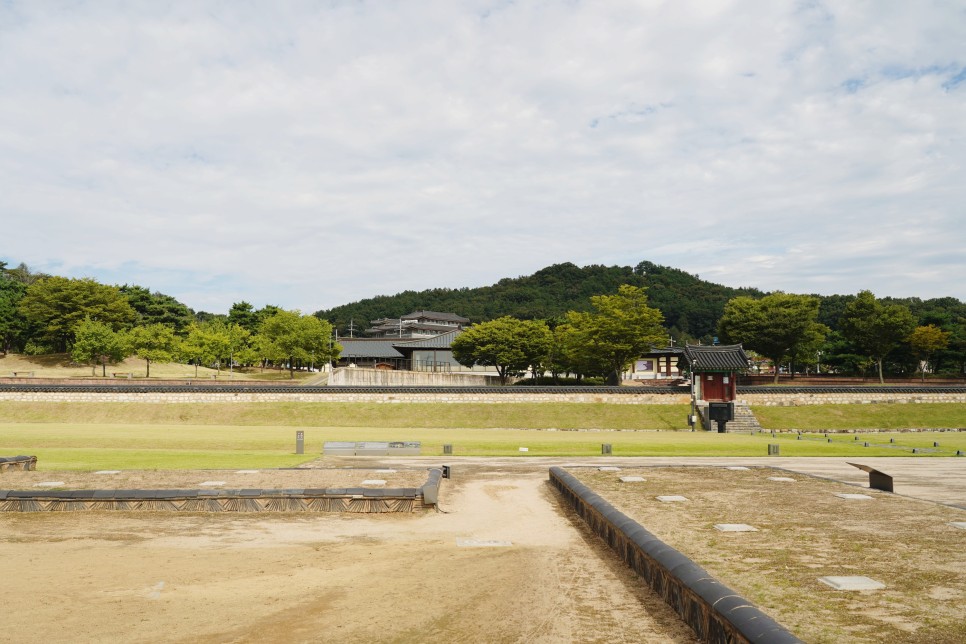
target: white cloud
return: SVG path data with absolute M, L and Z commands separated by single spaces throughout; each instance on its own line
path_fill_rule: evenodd
M 205 3 L 16 3 L 0 6 L 0 203 L 3 259 L 70 274 L 140 283 L 176 296 L 195 308 L 225 312 L 238 299 L 311 311 L 399 290 L 482 285 L 558 262 L 635 264 L 643 259 L 678 267 L 724 283 L 797 292 L 854 292 L 867 287 L 881 295 L 965 296 L 963 256 L 964 70 L 961 42 L 966 16 L 957 3 L 773 3 L 505 2 L 437 0 L 402 4 L 369 2 Z

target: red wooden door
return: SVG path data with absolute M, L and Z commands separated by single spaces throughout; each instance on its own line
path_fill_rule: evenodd
M 702 396 L 704 400 L 711 401 L 726 401 L 730 400 L 729 391 L 730 387 L 725 382 L 726 375 L 718 373 L 707 373 L 702 375 Z

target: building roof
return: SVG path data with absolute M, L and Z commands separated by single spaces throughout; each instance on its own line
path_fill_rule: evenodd
M 421 319 L 445 321 L 456 322 L 466 324 L 471 320 L 452 313 L 437 312 L 431 311 L 416 311 L 401 317 L 405 320 L 413 319 L 414 320 Z
M 415 350 L 424 349 L 440 349 L 449 350 L 453 340 L 463 331 L 455 329 L 446 333 L 439 334 L 431 337 L 408 341 L 396 342 L 392 344 L 394 348 L 403 353 L 410 353 Z
M 340 338 L 338 342 L 343 348 L 339 358 L 365 358 L 369 359 L 376 358 L 403 358 L 403 355 L 393 347 L 392 339 L 343 338 Z
M 723 372 L 744 371 L 748 369 L 748 357 L 743 350 L 742 345 L 689 345 L 685 347 L 684 354 L 693 372 Z

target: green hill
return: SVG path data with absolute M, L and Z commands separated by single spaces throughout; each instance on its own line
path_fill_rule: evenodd
M 418 310 L 453 312 L 479 322 L 507 315 L 523 319 L 550 319 L 562 317 L 568 310 L 589 310 L 591 295 L 615 293 L 622 283 L 647 287 L 652 306 L 659 307 L 672 330 L 697 338 L 710 337 L 726 302 L 737 295 L 763 295 L 757 289 L 736 289 L 704 281 L 683 271 L 645 261 L 634 267 L 592 265 L 579 267 L 571 263 L 558 264 L 542 269 L 531 275 L 504 279 L 490 286 L 474 288 L 405 291 L 396 295 L 375 297 L 317 312 L 316 315 L 333 323 L 342 335 L 347 333 L 351 321 L 357 334 L 367 327 L 371 320 L 384 317 L 397 317 Z

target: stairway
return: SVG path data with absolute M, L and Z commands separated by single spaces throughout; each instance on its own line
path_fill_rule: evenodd
M 726 424 L 726 432 L 745 433 L 752 433 L 756 431 L 762 431 L 762 428 L 746 403 L 734 401 L 734 420 L 730 421 Z M 708 431 L 717 431 L 717 424 L 708 419 L 708 406 L 702 405 L 697 408 L 699 416 L 699 423 Z
M 735 401 L 735 405 L 734 414 L 735 418 L 726 425 L 726 432 L 747 432 L 749 433 L 762 430 L 761 426 L 747 404 Z

